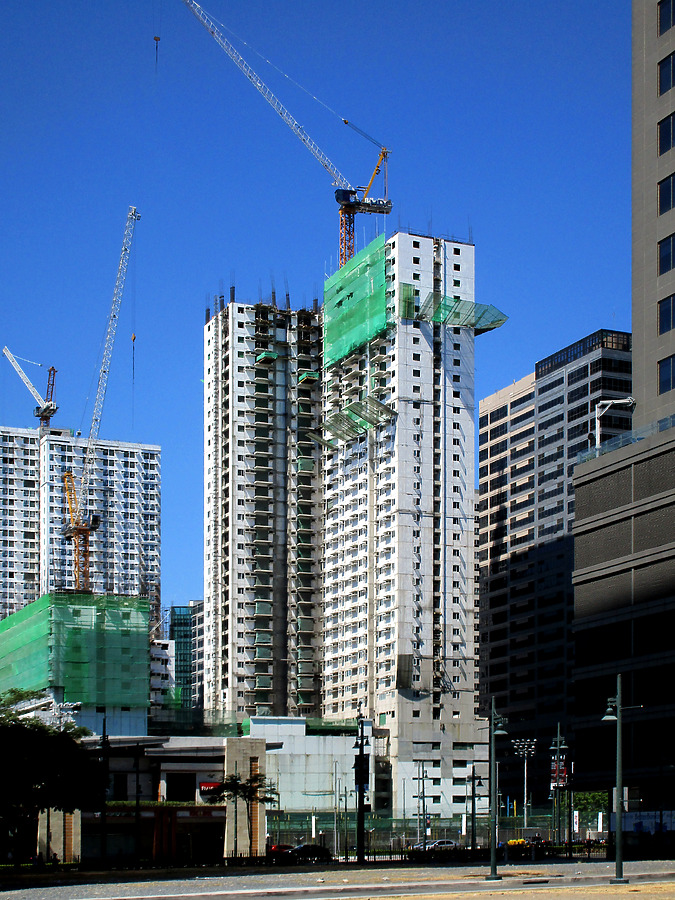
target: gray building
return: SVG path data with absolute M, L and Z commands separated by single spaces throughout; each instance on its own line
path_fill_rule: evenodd
M 624 783 L 639 801 L 641 813 L 653 812 L 654 831 L 659 831 L 662 811 L 675 808 L 675 775 L 666 738 L 675 730 L 675 702 L 672 691 L 673 674 L 672 635 L 675 618 L 675 326 L 673 300 L 675 286 L 675 221 L 671 191 L 675 180 L 675 4 L 670 0 L 635 0 L 633 7 L 633 276 L 634 394 L 638 402 L 633 422 L 638 430 L 600 445 L 576 470 L 575 586 L 577 783 L 583 787 L 612 787 L 615 731 L 599 722 L 609 696 L 615 695 L 617 674 L 622 674 L 624 715 Z
M 600 401 L 627 398 L 631 393 L 631 335 L 625 332 L 600 330 L 536 363 L 534 372 L 479 402 L 479 457 L 480 695 L 484 711 L 494 697 L 499 712 L 508 716 L 510 737 L 538 738 L 540 747 L 548 746 L 559 724 L 569 738 L 573 657 L 572 526 L 576 510 L 572 476 L 577 456 L 595 442 L 595 410 Z M 601 439 L 631 430 L 631 410 L 624 405 L 607 411 L 600 419 Z M 522 761 L 507 760 L 502 763 L 501 785 L 508 792 L 511 769 L 515 785 L 522 780 Z M 547 755 L 534 760 L 538 776 L 531 783 L 548 794 Z
M 640 427 L 673 413 L 675 389 L 675 16 L 672 0 L 636 0 L 633 4 L 633 80 L 632 183 L 632 306 L 634 345 L 633 352 L 636 397 L 635 426 Z

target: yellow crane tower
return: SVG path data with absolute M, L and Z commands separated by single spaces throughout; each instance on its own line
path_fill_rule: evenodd
M 100 515 L 88 510 L 88 491 L 94 460 L 113 349 L 135 224 L 141 218 L 135 207 L 130 207 L 127 216 L 118 270 L 109 317 L 92 419 L 81 477 L 79 491 L 76 491 L 73 471 L 67 471 L 62 475 L 70 520 L 62 529 L 66 539 L 73 542 L 75 585 L 77 592 L 88 592 L 90 588 L 89 557 L 90 533 L 100 526 Z
M 368 135 L 343 118 L 344 122 L 379 147 L 379 157 L 373 173 L 367 186 L 354 188 L 312 139 L 308 136 L 303 128 L 225 37 L 212 19 L 195 0 L 182 0 L 185 4 L 221 47 L 299 139 L 330 174 L 336 187 L 335 198 L 339 205 L 339 267 L 353 257 L 355 250 L 355 217 L 356 213 L 389 214 L 393 204 L 387 197 L 387 183 L 386 170 L 389 151 Z M 384 198 L 371 198 L 369 192 L 375 178 L 384 164 Z

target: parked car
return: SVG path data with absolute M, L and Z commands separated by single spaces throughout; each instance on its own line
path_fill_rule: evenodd
M 293 845 L 289 844 L 275 844 L 268 847 L 266 853 L 268 861 L 276 865 L 284 860 L 285 853 L 289 850 L 293 849 Z
M 458 845 L 454 841 L 447 839 L 439 839 L 427 844 L 427 849 L 436 850 L 440 850 L 453 849 Z
M 284 856 L 289 862 L 300 863 L 331 862 L 333 857 L 330 851 L 326 847 L 316 844 L 302 844 L 284 851 Z

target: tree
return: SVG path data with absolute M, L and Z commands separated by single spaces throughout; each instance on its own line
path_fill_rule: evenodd
M 3 786 L 0 792 L 0 839 L 13 845 L 14 857 L 17 861 L 22 855 L 20 848 L 23 835 L 28 846 L 35 846 L 33 835 L 39 811 L 50 808 L 71 812 L 75 809 L 99 809 L 104 795 L 104 775 L 102 766 L 85 751 L 71 732 L 72 726 L 61 731 L 45 724 L 35 717 L 22 718 L 15 705 L 22 701 L 39 698 L 39 692 L 8 691 L 0 696 L 0 769 L 3 773 Z
M 259 773 L 254 773 L 244 780 L 238 773 L 227 775 L 221 784 L 209 794 L 209 803 L 222 802 L 223 798 L 233 799 L 236 804 L 240 799 L 245 803 L 246 807 L 249 844 L 249 856 L 253 855 L 253 840 L 252 825 L 254 804 L 264 804 L 278 802 L 278 792 L 265 776 Z

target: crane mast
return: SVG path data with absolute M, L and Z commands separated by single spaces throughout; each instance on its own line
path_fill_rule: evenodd
M 381 199 L 371 198 L 367 196 L 374 179 L 383 163 L 386 167 L 389 151 L 381 146 L 379 159 L 367 188 L 354 188 L 313 140 L 307 134 L 304 129 L 232 45 L 224 36 L 214 21 L 195 0 L 182 0 L 188 8 L 286 124 L 332 177 L 334 186 L 336 184 L 335 198 L 339 205 L 340 236 L 339 241 L 339 262 L 340 266 L 353 257 L 355 251 L 354 224 L 356 213 L 370 213 L 389 214 L 393 204 L 386 198 L 386 177 L 385 180 L 385 197 Z
M 95 457 L 95 452 L 100 426 L 120 308 L 123 295 L 130 252 L 133 239 L 135 224 L 141 217 L 133 205 L 128 211 L 117 275 L 108 322 L 91 425 L 86 449 L 79 489 L 77 492 L 72 471 L 64 472 L 63 479 L 70 521 L 64 530 L 65 537 L 73 542 L 76 590 L 90 591 L 89 562 L 89 535 L 100 525 L 100 516 L 88 513 L 88 490 Z
M 48 382 L 46 396 L 44 400 L 28 378 L 23 369 L 6 345 L 3 352 L 23 382 L 38 404 L 34 411 L 34 415 L 40 419 L 40 426 L 41 430 L 49 428 L 52 416 L 57 412 L 58 408 L 53 401 L 53 393 L 56 370 L 53 366 L 48 368 Z

